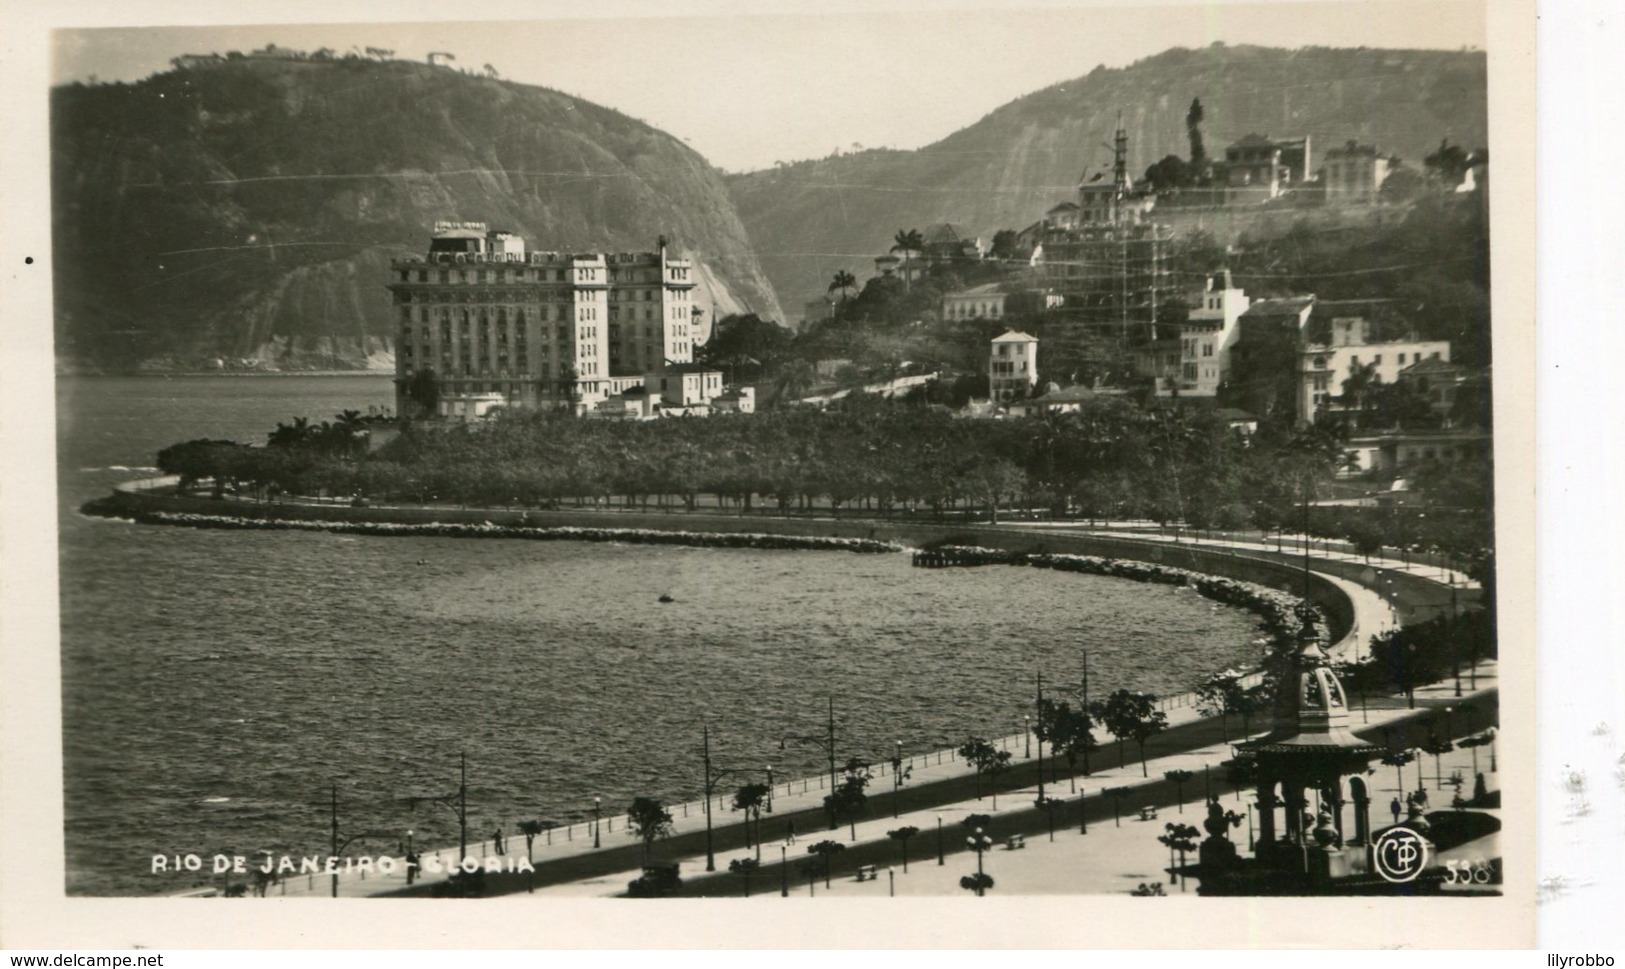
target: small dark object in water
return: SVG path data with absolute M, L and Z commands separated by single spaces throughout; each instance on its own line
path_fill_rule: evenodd
M 675 601 L 674 597 L 669 593 L 662 593 L 658 598 L 659 603 L 671 603 Z

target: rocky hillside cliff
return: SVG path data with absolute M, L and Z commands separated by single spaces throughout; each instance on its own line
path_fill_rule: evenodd
M 241 366 L 288 369 L 389 367 L 393 348 L 384 270 L 392 256 L 423 251 L 435 219 L 481 220 L 522 234 L 540 249 L 628 251 L 653 248 L 659 233 L 707 268 L 701 279 L 719 313 L 747 310 L 778 317 L 778 307 L 717 170 L 671 136 L 622 114 L 554 91 L 402 62 L 241 60 L 163 73 L 132 85 L 67 86 L 53 90 L 52 139 L 57 353 L 64 366 L 107 369 Z
M 1445 137 L 1470 149 L 1487 143 L 1486 62 L 1482 52 L 1304 48 L 1296 50 L 1215 45 L 1201 50 L 1173 49 L 1121 69 L 1100 69 L 1011 102 L 955 134 L 918 151 L 870 151 L 729 177 L 739 213 L 783 304 L 798 318 L 801 301 L 823 295 L 832 274 L 843 267 L 864 278 L 873 270 L 869 258 L 888 249 L 895 231 L 949 220 L 988 240 L 996 229 L 1028 226 L 1053 204 L 1071 197 L 1083 169 L 1110 174 L 1112 137 L 1120 111 L 1129 140 L 1129 170 L 1137 179 L 1151 163 L 1171 154 L 1189 157 L 1185 118 L 1193 97 L 1205 108 L 1204 138 L 1209 156 L 1223 158 L 1223 147 L 1251 132 L 1277 137 L 1312 136 L 1315 157 L 1351 139 L 1374 144 L 1416 166 Z

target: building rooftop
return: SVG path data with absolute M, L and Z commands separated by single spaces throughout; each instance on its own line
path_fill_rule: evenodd
M 1452 373 L 1461 371 L 1463 367 L 1441 359 L 1427 358 L 1402 370 L 1399 376 L 1421 376 L 1432 374 Z
M 1253 303 L 1242 316 L 1261 317 L 1296 315 L 1306 308 L 1314 306 L 1317 300 L 1314 295 L 1307 296 L 1260 300 Z
M 958 225 L 949 222 L 944 222 L 929 226 L 921 232 L 925 244 L 955 243 L 967 238 Z
M 1037 338 L 1022 331 L 1010 330 L 994 338 L 991 342 L 998 343 L 1037 342 Z

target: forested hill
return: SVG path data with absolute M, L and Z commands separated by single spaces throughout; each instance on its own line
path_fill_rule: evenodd
M 422 252 L 436 219 L 480 220 L 522 234 L 539 249 L 652 250 L 660 233 L 711 272 L 700 280 L 721 313 L 749 310 L 777 318 L 779 310 L 718 172 L 679 140 L 623 114 L 550 90 L 402 61 L 236 59 L 157 75 L 137 83 L 58 87 L 51 102 L 57 354 L 63 365 L 105 368 L 208 366 L 215 358 L 281 368 L 388 366 L 392 344 L 385 270 L 392 255 Z
M 1307 48 L 1298 50 L 1217 45 L 1199 50 L 1173 49 L 1118 70 L 1102 68 L 1011 102 L 941 141 L 917 151 L 867 151 L 729 177 L 737 208 L 781 300 L 793 313 L 804 300 L 822 294 L 833 272 L 843 268 L 866 275 L 871 257 L 887 249 L 896 230 L 949 220 L 986 239 L 997 229 L 1028 226 L 1056 202 L 1071 198 L 1083 169 L 1111 174 L 1111 142 L 1120 111 L 1129 140 L 1129 171 L 1138 179 L 1150 164 L 1170 154 L 1189 157 L 1185 118 L 1193 98 L 1200 98 L 1205 111 L 1204 136 L 1208 156 L 1222 158 L 1224 147 L 1251 132 L 1280 138 L 1311 135 L 1315 158 L 1353 138 L 1419 166 L 1444 137 L 1469 149 L 1486 145 L 1486 59 L 1482 52 Z

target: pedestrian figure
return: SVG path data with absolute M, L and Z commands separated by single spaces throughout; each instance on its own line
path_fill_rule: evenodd
M 1398 824 L 1402 810 L 1402 805 L 1397 795 L 1391 801 L 1390 808 L 1395 824 Z
M 493 838 L 495 851 L 499 855 L 505 854 L 505 847 L 503 839 L 503 833 L 500 827 L 494 833 Z
M 792 845 L 796 844 L 796 838 L 795 825 L 793 819 L 787 822 L 787 834 L 786 843 Z

